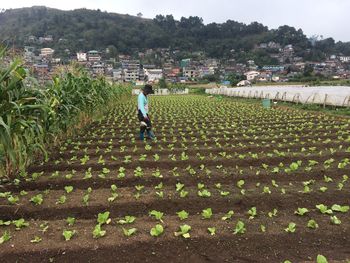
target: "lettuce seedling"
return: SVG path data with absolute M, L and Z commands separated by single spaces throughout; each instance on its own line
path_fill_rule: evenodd
M 335 204 L 330 208 L 334 211 L 337 212 L 346 213 L 348 212 L 350 207 L 348 206 L 342 206 Z
M 212 235 L 212 236 L 216 234 L 216 228 L 214 227 L 210 227 L 206 229 L 209 231 L 210 235 Z
M 65 240 L 66 241 L 72 240 L 70 239 L 75 235 L 76 231 L 75 230 L 71 231 L 68 230 L 64 230 L 62 234 L 64 236 Z
M 132 216 L 125 216 L 124 219 L 120 219 L 118 222 L 118 224 L 124 225 L 125 224 L 130 224 L 134 223 L 134 222 L 136 219 L 136 217 Z
M 189 213 L 184 210 L 183 210 L 179 212 L 177 212 L 177 214 L 181 221 L 187 219 L 189 215 Z
M 208 208 L 201 211 L 203 212 L 201 214 L 203 219 L 210 219 L 212 216 L 213 215 L 212 210 L 211 208 Z
M 298 208 L 294 213 L 298 215 L 302 216 L 309 212 L 310 211 L 306 208 Z
M 39 194 L 34 196 L 29 200 L 36 205 L 41 205 L 43 201 L 43 195 L 41 194 Z
M 154 210 L 153 210 L 149 212 L 149 215 L 152 216 L 157 220 L 158 220 L 163 223 L 162 216 L 163 218 L 164 213 Z
M 73 226 L 75 223 L 76 219 L 73 217 L 68 217 L 66 220 L 66 221 L 68 225 L 69 226 Z
M 315 220 L 312 219 L 308 221 L 307 227 L 313 229 L 317 229 L 319 226 Z
M 0 226 L 9 226 L 11 223 L 11 221 L 6 221 L 0 220 Z
M 203 189 L 203 190 L 198 191 L 198 196 L 206 198 L 211 196 L 211 194 L 207 189 Z
M 132 236 L 132 235 L 136 234 L 137 230 L 136 228 L 129 228 L 131 229 L 122 228 L 123 230 L 124 235 L 128 237 Z
M 19 199 L 19 197 L 17 196 L 9 195 L 7 198 L 7 199 L 9 202 L 9 203 L 13 205 L 18 203 Z
M 1 237 L 0 238 L 0 244 L 2 244 L 10 240 L 12 236 L 11 236 L 9 231 L 5 231 Z
M 150 230 L 150 235 L 156 237 L 160 236 L 164 231 L 164 229 L 162 225 L 158 224 Z
M 181 236 L 185 238 L 190 238 L 190 236 L 189 231 L 191 230 L 191 226 L 184 224 L 186 225 L 181 225 L 180 227 L 180 231 L 176 232 L 174 232 L 174 235 L 177 236 Z
M 176 191 L 178 192 L 182 190 L 183 190 L 183 189 L 185 185 L 180 183 L 180 182 L 176 184 Z
M 30 240 L 31 243 L 38 243 L 42 241 L 42 238 L 38 236 L 34 236 L 34 239 Z
M 30 223 L 26 222 L 25 221 L 22 217 L 21 219 L 15 220 L 14 220 L 11 222 L 15 225 L 16 229 L 16 230 L 20 230 L 22 228 L 29 226 L 29 224 Z
M 237 187 L 241 189 L 242 189 L 242 188 L 245 183 L 245 181 L 243 180 L 239 180 L 237 183 Z
M 74 187 L 72 186 L 65 186 L 64 188 L 67 194 L 71 193 L 74 189 Z
M 225 221 L 229 219 L 231 219 L 234 214 L 234 212 L 235 211 L 231 210 L 227 213 L 226 214 L 226 215 L 221 218 L 224 222 Z
M 243 221 L 239 220 L 236 225 L 235 227 L 234 234 L 244 234 L 246 231 L 245 225 Z
M 93 238 L 99 238 L 105 236 L 106 232 L 104 229 L 103 231 L 100 224 L 97 224 L 94 229 L 92 233 L 93 234 Z
M 322 255 L 318 255 L 316 261 L 318 263 L 328 263 L 328 260 L 326 259 L 327 258 Z
M 67 198 L 65 197 L 67 196 L 63 195 L 60 197 L 59 198 L 56 203 L 57 204 L 64 204 L 65 203 Z
M 296 230 L 296 224 L 294 222 L 290 222 L 287 228 L 283 229 L 287 232 L 290 233 L 294 233 Z
M 257 211 L 256 207 L 253 207 L 249 210 L 248 210 L 247 214 L 250 215 L 249 219 L 254 219 L 256 216 L 257 215 Z
M 336 217 L 338 216 L 333 215 L 335 216 L 331 216 L 330 219 L 332 224 L 339 225 L 341 224 L 341 220 Z
M 328 207 L 322 204 L 318 204 L 320 205 L 316 205 L 316 209 L 317 207 L 321 213 L 324 214 L 333 214 L 333 212 L 330 208 L 329 210 Z
M 98 217 L 97 222 L 101 225 L 105 224 L 109 224 L 111 221 L 110 217 L 109 219 L 110 212 L 106 211 L 108 212 L 100 213 L 99 212 Z

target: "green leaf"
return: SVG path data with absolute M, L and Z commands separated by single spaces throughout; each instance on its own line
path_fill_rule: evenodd
M 309 212 L 310 211 L 306 208 L 298 208 L 294 213 L 298 215 L 302 216 Z
M 181 210 L 183 211 L 177 212 L 177 214 L 180 219 L 180 220 L 184 220 L 188 218 L 189 214 L 189 212 L 188 214 L 185 210 Z
M 150 230 L 151 237 L 152 236 L 157 237 L 161 235 L 164 231 L 164 229 L 162 225 L 158 224 Z
M 338 216 L 331 216 L 331 222 L 336 225 L 340 225 L 341 224 L 341 220 L 336 217 Z
M 212 216 L 213 215 L 212 210 L 211 208 L 208 208 L 201 211 L 203 212 L 201 214 L 203 219 L 210 219 Z
M 161 222 L 163 222 L 162 218 L 164 214 L 164 213 L 154 210 L 153 210 L 149 212 L 149 215 L 154 217 L 156 219 L 160 221 Z
M 180 226 L 180 230 L 179 232 L 175 232 L 174 235 L 177 236 L 181 236 L 185 238 L 190 238 L 190 236 L 189 231 L 191 230 L 191 226 L 184 224 L 186 225 L 182 225 Z
M 30 223 L 26 222 L 25 221 L 22 217 L 21 219 L 15 220 L 14 220 L 11 222 L 15 225 L 16 229 L 16 230 L 20 230 L 22 228 L 29 226 L 29 224 Z
M 290 233 L 294 233 L 296 230 L 296 224 L 294 222 L 290 222 L 287 228 L 283 229 L 287 232 Z
M 9 231 L 5 231 L 1 237 L 0 238 L 0 244 L 2 244 L 10 240 L 11 238 L 11 236 Z
M 324 214 L 333 214 L 333 212 L 330 208 L 329 210 L 328 207 L 322 204 L 318 204 L 320 205 L 316 205 L 316 209 L 317 207 L 321 213 Z
M 231 219 L 234 214 L 234 212 L 235 211 L 231 210 L 227 213 L 226 214 L 226 215 L 221 218 L 224 222 L 225 221 L 229 219 Z
M 75 234 L 76 233 L 75 230 L 71 231 L 67 230 L 64 230 L 62 235 L 64 236 L 65 240 L 66 241 L 72 240 L 71 239 Z
M 348 213 L 346 212 L 348 212 L 350 207 L 348 206 L 342 206 L 335 204 L 334 204 L 331 209 L 336 212 Z
M 243 221 L 239 220 L 236 225 L 235 227 L 234 234 L 244 234 L 246 231 L 245 225 Z
M 111 221 L 110 217 L 109 219 L 110 212 L 106 211 L 108 212 L 100 213 L 99 212 L 98 217 L 97 222 L 101 225 L 105 224 L 109 224 Z
M 207 228 L 210 234 L 211 236 L 212 234 L 212 236 L 216 234 L 216 228 L 214 227 L 209 227 Z
M 36 205 L 41 205 L 43 202 L 43 195 L 41 194 L 39 194 L 34 196 L 29 200 Z
M 106 232 L 107 231 L 102 230 L 101 225 L 99 224 L 97 224 L 94 229 L 93 232 L 93 238 L 99 238 L 105 236 Z
M 77 220 L 73 217 L 68 217 L 66 220 L 66 221 L 68 225 L 69 226 L 73 226 L 75 224 L 75 220 Z
M 132 224 L 136 219 L 136 217 L 132 216 L 125 216 L 124 219 L 119 220 L 118 223 L 119 224 L 123 225 L 124 224 Z
M 123 232 L 125 236 L 129 237 L 135 234 L 136 234 L 137 230 L 136 228 L 131 228 L 129 229 L 123 228 Z
M 325 257 L 322 255 L 318 255 L 317 258 L 317 263 L 328 263 L 328 262 L 326 258 L 327 257 Z
M 254 219 L 255 218 L 257 214 L 257 210 L 256 207 L 252 207 L 249 211 L 248 209 L 248 215 L 250 215 L 249 219 Z
M 245 183 L 245 181 L 243 180 L 239 180 L 237 183 L 237 187 L 241 189 L 242 189 L 242 188 Z
M 35 236 L 34 239 L 33 239 L 29 242 L 34 243 L 38 243 L 42 241 L 42 238 L 38 236 Z
M 313 229 L 317 229 L 319 226 L 315 220 L 312 219 L 308 221 L 307 227 Z
M 74 187 L 72 186 L 65 186 L 64 188 L 67 194 L 71 193 L 74 189 Z

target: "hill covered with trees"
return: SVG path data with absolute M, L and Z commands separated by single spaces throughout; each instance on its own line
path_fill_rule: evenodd
M 285 25 L 275 29 L 271 29 L 257 22 L 246 24 L 230 20 L 223 23 L 216 23 L 204 24 L 200 17 L 192 16 L 187 18 L 183 17 L 178 21 L 171 15 L 158 15 L 153 19 L 146 19 L 134 16 L 103 12 L 99 10 L 78 9 L 71 11 L 65 11 L 43 7 L 26 8 L 5 10 L 0 15 L 0 40 L 10 45 L 22 47 L 28 43 L 28 37 L 32 35 L 36 37 L 52 35 L 54 40 L 50 43 L 45 43 L 45 47 L 51 47 L 60 52 L 68 48 L 72 53 L 81 50 L 89 50 L 94 49 L 103 50 L 107 47 L 115 48 L 116 52 L 130 54 L 137 50 L 141 51 L 150 48 L 169 48 L 188 51 L 204 51 L 208 57 L 225 58 L 234 56 L 238 60 L 253 59 L 272 64 L 277 63 L 269 54 L 269 50 L 258 50 L 254 48 L 261 43 L 277 42 L 282 46 L 292 44 L 297 55 L 307 60 L 321 60 L 331 54 L 337 54 L 350 55 L 350 43 L 336 42 L 331 38 L 323 39 L 312 43 L 301 30 Z

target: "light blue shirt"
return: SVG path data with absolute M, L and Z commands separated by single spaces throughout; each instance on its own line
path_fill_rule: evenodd
M 147 98 L 143 93 L 142 91 L 138 96 L 138 110 L 140 110 L 144 117 L 147 117 L 148 111 L 148 100 Z

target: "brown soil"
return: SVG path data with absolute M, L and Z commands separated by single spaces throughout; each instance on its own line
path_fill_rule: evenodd
M 262 112 L 258 119 L 250 113 L 241 118 L 230 122 L 236 115 L 230 111 L 225 120 L 219 112 L 211 111 L 212 121 L 210 125 L 201 120 L 198 111 L 194 112 L 192 119 L 181 118 L 181 114 L 188 114 L 186 109 L 181 108 L 178 115 L 168 122 L 166 114 L 159 114 L 155 119 L 160 140 L 152 145 L 149 151 L 144 148 L 145 143 L 137 141 L 132 142 L 129 137 L 137 128 L 137 121 L 130 124 L 126 118 L 119 121 L 127 127 L 117 130 L 113 111 L 101 122 L 95 122 L 66 144 L 61 153 L 60 147 L 52 150 L 48 163 L 40 164 L 39 160 L 28 169 L 29 178 L 36 172 L 44 172 L 37 180 L 24 180 L 19 184 L 5 184 L 0 190 L 19 197 L 18 203 L 12 206 L 6 198 L 0 198 L 0 220 L 15 220 L 23 218 L 30 223 L 28 227 L 17 231 L 13 225 L 0 227 L 0 236 L 6 231 L 10 231 L 12 238 L 0 246 L 0 262 L 213 262 L 297 262 L 314 262 L 318 254 L 323 254 L 331 262 L 346 262 L 350 257 L 350 226 L 349 213 L 332 212 L 341 222 L 340 226 L 331 223 L 330 215 L 320 213 L 315 205 L 350 205 L 350 183 L 344 175 L 350 176 L 350 164 L 345 167 L 338 166 L 350 156 L 347 149 L 350 145 L 348 127 L 344 126 L 347 122 L 339 118 L 291 110 Z M 96 240 L 92 236 L 98 214 L 109 210 L 112 222 L 102 227 L 106 231 L 106 236 Z M 152 209 L 164 212 L 163 223 L 165 232 L 159 237 L 152 237 L 148 232 L 159 222 L 148 215 Z M 123 227 L 137 227 L 137 234 L 126 238 L 116 220 L 127 215 L 137 216 L 136 222 Z M 201 141 L 199 132 L 185 131 L 187 126 L 193 128 L 193 119 L 199 127 L 208 126 L 205 141 Z M 185 223 L 192 227 L 190 238 L 177 237 L 173 234 Z M 247 230 L 244 234 L 232 234 L 239 219 L 243 221 Z M 198 183 L 202 183 L 212 196 L 206 198 L 198 196 Z M 175 189 L 178 182 L 183 183 L 188 195 L 182 199 Z M 75 230 L 76 234 L 71 241 L 64 241 L 62 230 Z M 112 203 L 107 200 L 111 195 L 111 184 L 117 185 L 118 197 Z M 41 192 L 44 200 L 41 205 L 34 205 L 29 199 Z M 205 221 L 201 215 L 202 209 L 213 208 L 213 217 Z M 285 168 L 299 160 L 303 163 L 295 172 L 285 172 Z M 175 213 L 185 209 L 190 214 L 188 219 L 181 222 Z M 89 187 L 93 188 L 88 204 L 83 204 L 82 200 Z M 296 232 L 288 234 L 285 230 L 290 222 L 296 223 Z M 313 218 L 320 226 L 316 229 L 307 228 L 307 222 Z M 299 208 L 307 208 L 310 212 L 300 217 L 294 213 Z M 230 209 L 236 213 L 226 222 L 221 219 Z M 254 219 L 250 219 L 247 211 L 256 206 L 257 214 Z M 75 226 L 68 226 L 65 220 L 69 216 L 77 219 Z M 105 179 L 99 178 L 103 168 L 111 169 Z M 85 165 L 81 165 L 80 160 L 87 153 L 91 158 Z M 236 184 L 240 180 L 244 180 L 244 196 Z M 118 178 L 119 167 L 125 167 L 125 178 Z M 83 179 L 88 168 L 92 169 L 92 179 Z M 44 233 L 40 231 L 40 225 L 47 222 L 49 229 Z M 164 134 L 167 128 L 175 126 L 174 135 Z M 184 151 L 190 158 L 181 162 L 179 155 Z M 142 167 L 143 175 L 137 178 L 134 169 Z M 303 193 L 304 185 L 308 180 L 311 192 Z M 63 194 L 68 198 L 64 204 L 56 203 Z M 34 236 L 41 236 L 42 242 L 30 243 Z M 216 227 L 216 235 L 210 236 L 208 227 Z M 144 186 L 137 199 L 135 186 Z M 279 211 L 274 218 L 267 215 L 275 208 Z M 74 190 L 67 195 L 64 186 L 73 186 Z M 130 154 L 132 162 L 124 164 L 123 159 Z M 149 155 L 145 161 L 139 161 L 141 153 Z M 272 170 L 282 163 L 283 167 L 275 174 Z M 177 160 L 173 161 L 168 158 L 169 154 L 176 154 Z M 98 164 L 100 154 L 104 159 L 106 164 Z M 64 177 L 75 170 L 72 180 Z M 285 152 L 287 156 L 279 156 L 274 150 Z M 153 176 L 157 168 L 163 177 Z M 197 152 L 206 158 L 202 161 L 196 156 Z M 159 162 L 153 159 L 154 154 L 161 156 Z M 223 152 L 232 156 L 228 158 L 219 155 Z M 178 177 L 171 171 L 177 166 Z M 120 152 L 120 146 L 126 146 L 125 152 Z M 266 232 L 261 232 L 261 225 L 266 226 Z M 230 108 L 230 104 L 226 101 L 223 107 Z M 226 191 L 231 193 L 225 197 L 221 194 Z M 258 154 L 258 159 L 251 157 L 253 153 Z M 237 155 L 248 155 L 243 160 Z M 309 161 L 318 161 L 312 167 Z M 23 196 L 19 193 L 24 190 L 28 193 Z M 74 156 L 78 157 L 76 161 L 69 161 Z M 173 144 L 174 149 L 169 149 L 168 144 Z M 154 189 L 162 183 L 162 189 Z M 255 132 L 247 132 L 254 127 Z M 186 134 L 178 134 L 179 129 Z M 330 161 L 329 168 L 324 164 Z M 267 194 L 266 187 L 272 192 Z M 213 106 L 219 106 L 212 100 Z M 111 146 L 111 152 L 105 152 Z M 52 176 L 58 170 L 58 176 Z M 96 153 L 96 146 L 101 150 Z M 118 160 L 111 160 L 112 155 Z M 158 196 L 163 191 L 163 198 Z M 276 120 L 268 117 L 276 116 Z

